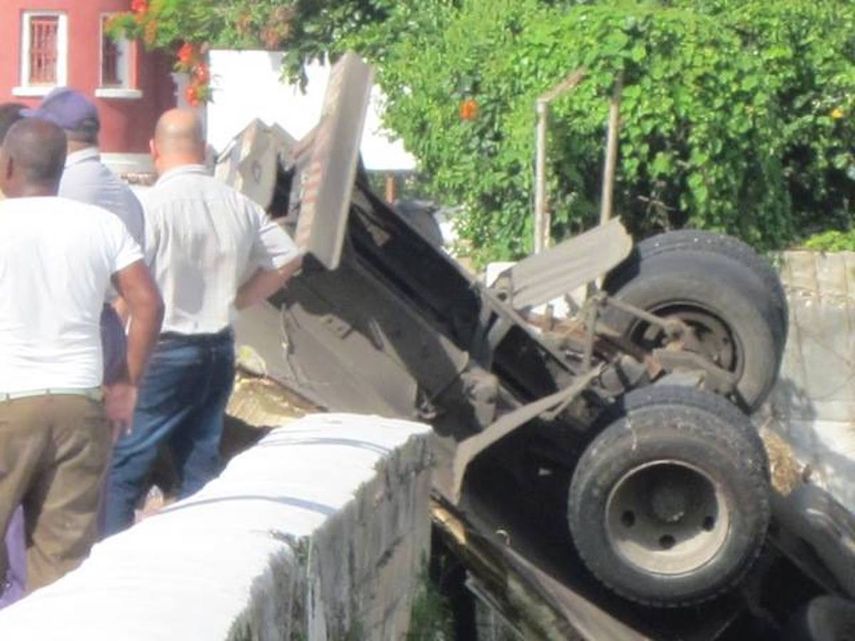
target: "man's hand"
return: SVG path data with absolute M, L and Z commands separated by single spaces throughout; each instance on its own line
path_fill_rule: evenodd
M 242 310 L 268 298 L 285 285 L 290 278 L 299 271 L 302 265 L 303 258 L 301 254 L 278 269 L 270 270 L 258 269 L 238 290 L 234 303 L 236 310 Z
M 132 420 L 137 401 L 138 390 L 136 386 L 126 382 L 117 382 L 104 388 L 104 404 L 106 415 L 113 428 L 113 442 L 115 443 L 121 435 L 131 433 Z

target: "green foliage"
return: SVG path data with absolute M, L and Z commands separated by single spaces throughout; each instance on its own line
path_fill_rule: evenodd
M 760 247 L 782 247 L 806 228 L 845 224 L 853 217 L 851 201 L 855 195 L 853 143 L 855 5 L 837 1 L 806 3 L 769 0 L 757 1 L 593 2 L 576 6 L 532 0 L 465 1 L 458 4 L 434 0 L 400 8 L 386 22 L 355 35 L 342 45 L 357 47 L 380 63 L 379 79 L 388 96 L 387 121 L 421 162 L 421 169 L 443 200 L 465 204 L 468 213 L 459 230 L 483 256 L 508 259 L 530 251 L 535 99 L 577 67 L 589 70 L 584 84 L 552 105 L 549 150 L 549 188 L 554 237 L 560 238 L 595 223 L 599 194 L 608 96 L 617 73 L 624 73 L 620 159 L 614 207 L 637 235 L 677 226 L 689 225 L 733 233 Z M 479 105 L 477 119 L 461 120 L 457 107 L 469 98 Z
M 111 22 L 110 29 L 115 36 L 120 34 L 141 39 L 147 47 L 173 49 L 184 42 L 196 43 L 207 42 L 225 32 L 230 22 L 229 3 L 222 3 L 215 0 L 135 0 L 132 4 L 133 10 L 116 16 Z
M 451 609 L 447 600 L 440 592 L 437 586 L 429 577 L 426 562 L 419 577 L 419 585 L 413 600 L 410 625 L 406 638 L 407 641 L 451 641 L 454 637 Z
M 479 258 L 513 258 L 531 250 L 535 99 L 580 65 L 588 70 L 583 84 L 551 105 L 548 177 L 553 238 L 560 239 L 596 222 L 608 99 L 617 73 L 624 74 L 620 152 L 614 209 L 637 235 L 687 225 L 733 233 L 762 248 L 783 247 L 813 230 L 850 227 L 855 217 L 855 4 L 848 0 L 398 0 L 260 0 L 152 0 L 176 8 L 174 31 L 163 31 L 163 39 L 207 31 L 211 44 L 253 46 L 253 42 L 284 47 L 286 72 L 299 77 L 303 63 L 354 48 L 378 66 L 378 79 L 387 94 L 387 122 L 419 160 L 421 174 L 429 178 L 431 190 L 441 202 L 463 205 L 465 213 L 459 230 Z M 185 24 L 181 6 L 209 13 L 204 30 Z
M 831 230 L 816 234 L 808 238 L 803 244 L 804 248 L 820 251 L 832 252 L 841 251 L 855 251 L 855 228 L 847 232 L 845 231 Z

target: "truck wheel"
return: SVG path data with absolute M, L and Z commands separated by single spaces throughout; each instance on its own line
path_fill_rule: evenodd
M 779 277 L 775 270 L 769 262 L 755 252 L 751 246 L 734 237 L 702 230 L 684 229 L 661 233 L 646 239 L 637 244 L 631 257 L 620 267 L 609 275 L 606 282 L 607 288 L 616 289 L 630 279 L 638 262 L 652 256 L 679 250 L 705 251 L 722 255 L 732 259 L 741 264 L 760 281 L 764 296 L 764 303 L 770 308 L 777 323 L 779 336 L 785 341 L 788 330 L 788 307 L 786 295 Z
M 789 622 L 782 641 L 855 641 L 855 603 L 846 599 L 834 596 L 825 595 L 814 598 L 803 608 L 797 612 Z
M 716 253 L 690 250 L 674 250 L 642 258 L 634 268 L 635 276 L 627 280 L 614 279 L 608 292 L 616 298 L 659 316 L 679 318 L 695 330 L 701 354 L 720 367 L 734 374 L 737 380 L 736 391 L 740 402 L 749 410 L 755 410 L 767 396 L 776 380 L 783 350 L 784 337 L 779 335 L 780 325 L 763 301 L 765 294 L 756 277 L 731 258 Z M 605 323 L 635 343 L 648 350 L 667 346 L 666 335 L 659 327 L 637 318 L 627 312 L 611 307 L 602 316 Z
M 762 442 L 748 419 L 725 399 L 710 393 L 683 387 L 653 386 L 630 392 L 599 424 L 605 427 L 587 448 L 578 463 L 569 488 L 568 521 L 572 537 L 583 562 L 600 581 L 625 598 L 653 606 L 672 607 L 706 601 L 734 586 L 745 574 L 762 548 L 770 516 L 768 466 Z

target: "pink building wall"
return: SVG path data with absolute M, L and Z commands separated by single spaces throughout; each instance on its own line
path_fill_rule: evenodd
M 163 111 L 176 105 L 175 88 L 171 76 L 171 59 L 161 54 L 146 52 L 141 42 L 135 45 L 135 56 L 131 63 L 131 86 L 141 92 L 140 97 L 96 97 L 95 93 L 100 84 L 101 58 L 101 14 L 129 10 L 131 0 L 0 0 L 0 102 L 14 101 L 33 106 L 38 104 L 41 98 L 15 95 L 15 88 L 21 86 L 21 44 L 23 16 L 24 11 L 65 12 L 68 22 L 68 75 L 66 84 L 85 93 L 94 101 L 99 110 L 101 121 L 101 150 L 108 153 L 147 153 L 149 140 L 157 118 Z

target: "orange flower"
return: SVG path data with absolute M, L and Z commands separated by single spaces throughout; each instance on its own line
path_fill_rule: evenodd
M 184 43 L 179 49 L 177 53 L 178 60 L 182 65 L 189 66 L 195 59 L 197 54 L 194 46 L 189 43 Z
M 204 63 L 200 62 L 193 67 L 192 71 L 195 78 L 199 84 L 203 85 L 208 83 L 210 79 L 210 75 L 208 66 Z
M 460 118 L 465 121 L 470 121 L 475 119 L 478 114 L 478 104 L 474 99 L 470 98 L 461 102 L 459 109 Z
M 148 0 L 132 0 L 131 7 L 132 11 L 137 14 L 145 13 L 148 9 Z
M 185 92 L 185 99 L 190 105 L 194 107 L 198 106 L 199 102 L 199 87 L 195 84 L 191 84 L 186 87 Z

